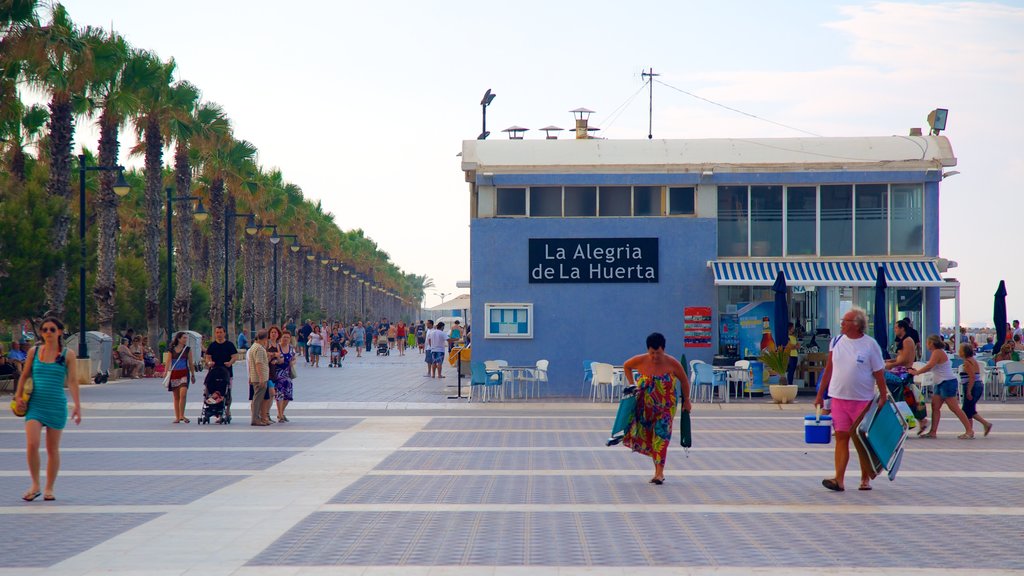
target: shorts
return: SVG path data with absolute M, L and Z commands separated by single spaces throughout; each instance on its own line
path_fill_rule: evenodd
M 949 379 L 936 384 L 934 388 L 934 393 L 944 399 L 957 397 L 957 393 L 958 383 L 956 379 Z
M 365 343 L 364 340 L 360 339 L 359 339 L 355 341 L 355 345 L 358 349 L 359 348 L 363 347 Z
M 968 400 L 966 392 L 966 383 L 963 384 L 964 392 L 962 403 L 962 408 L 965 414 L 968 419 L 973 418 L 977 413 L 977 403 L 984 393 L 984 384 L 981 382 L 975 382 L 971 389 L 972 399 Z
M 429 359 L 428 363 L 432 364 L 441 365 L 443 362 L 445 354 L 443 351 L 432 351 L 428 353 Z
M 832 397 L 831 400 L 831 407 L 830 407 L 833 426 L 836 432 L 847 432 L 851 431 L 853 423 L 860 417 L 871 402 L 871 400 L 850 400 Z
M 314 355 L 321 355 L 322 353 L 322 347 L 319 345 L 311 345 L 310 347 L 309 345 L 310 351 L 310 353 Z

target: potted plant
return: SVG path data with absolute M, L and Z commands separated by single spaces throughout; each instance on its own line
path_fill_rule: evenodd
M 769 384 L 769 390 L 774 403 L 791 403 L 796 399 L 797 387 L 787 381 L 786 374 L 790 357 L 791 347 L 787 345 L 782 347 L 776 346 L 762 350 L 759 359 L 768 369 L 772 373 L 778 376 L 779 384 Z

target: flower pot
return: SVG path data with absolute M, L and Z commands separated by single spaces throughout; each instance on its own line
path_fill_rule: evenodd
M 797 385 L 779 384 L 773 384 L 769 386 L 770 394 L 774 402 L 778 404 L 788 403 L 792 403 L 795 399 L 797 395 Z

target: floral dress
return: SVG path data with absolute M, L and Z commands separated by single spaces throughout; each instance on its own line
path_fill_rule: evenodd
M 283 362 L 279 367 L 274 377 L 276 400 L 293 401 L 293 383 L 290 377 L 290 372 L 289 365 L 295 355 L 294 348 L 290 347 L 288 352 L 280 352 Z
M 627 430 L 623 439 L 623 445 L 635 451 L 653 458 L 655 465 L 664 465 L 667 449 L 671 438 L 673 421 L 677 402 L 674 382 L 671 373 L 654 376 L 641 375 L 636 382 L 638 389 L 634 418 Z

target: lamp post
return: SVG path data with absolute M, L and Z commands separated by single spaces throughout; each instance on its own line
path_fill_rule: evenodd
M 224 225 L 224 253 L 225 251 L 223 276 L 224 288 L 223 324 L 226 334 L 230 334 L 228 326 L 228 252 L 229 228 L 234 218 L 248 218 L 246 225 L 246 234 L 251 236 L 256 234 L 258 230 L 255 220 L 255 214 L 249 213 L 226 213 Z
M 86 171 L 118 171 L 118 178 L 113 187 L 115 194 L 122 197 L 131 190 L 124 177 L 124 167 L 119 165 L 111 166 L 87 166 L 85 154 L 78 155 L 80 183 L 79 216 L 80 261 L 79 272 L 79 336 L 78 359 L 89 359 L 85 326 L 86 320 L 85 308 L 86 304 L 86 273 L 85 269 L 86 259 L 86 219 L 85 215 L 86 209 Z
M 275 309 L 276 307 L 276 283 L 277 253 L 276 249 L 277 245 L 280 241 L 280 238 L 277 234 L 277 224 L 256 224 L 255 228 L 257 232 L 264 229 L 272 229 L 272 234 L 269 240 L 273 246 L 273 257 L 275 300 Z M 251 340 L 255 338 L 255 309 L 256 305 L 255 290 L 252 298 L 253 310 L 250 319 Z M 264 323 L 262 327 L 267 327 Z M 249 229 L 247 226 L 247 233 Z
M 279 315 L 278 290 L 278 263 L 277 248 L 281 238 L 290 238 L 293 240 L 290 250 L 297 253 L 302 247 L 298 242 L 297 235 L 289 234 L 278 235 L 275 227 L 274 233 L 271 239 L 273 246 L 273 317 L 272 324 L 278 324 Z
M 167 318 L 168 350 L 174 333 L 173 320 L 173 244 L 172 221 L 172 203 L 176 201 L 199 201 L 195 214 L 196 220 L 202 222 L 207 218 L 208 214 L 203 206 L 201 198 L 196 196 L 188 196 L 174 197 L 172 187 L 166 187 L 166 223 L 167 245 Z

